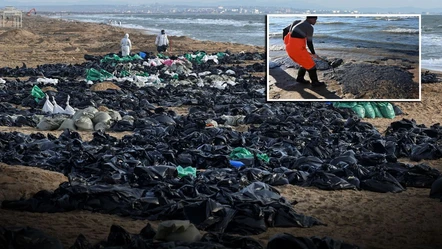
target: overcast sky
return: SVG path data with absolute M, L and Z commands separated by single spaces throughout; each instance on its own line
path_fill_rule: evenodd
M 58 0 L 43 0 L 39 1 L 31 0 L 19 0 L 11 1 L 5 0 L 7 1 L 1 1 L 0 4 L 11 3 L 16 3 L 13 5 L 45 5 L 76 4 L 74 5 L 83 4 L 92 4 L 96 5 L 105 4 L 150 4 L 154 3 L 173 4 L 178 4 L 189 3 L 209 5 L 227 4 L 232 5 L 267 5 L 275 6 L 276 4 L 282 6 L 286 5 L 292 8 L 296 8 L 297 3 L 304 6 L 310 4 L 317 6 L 322 6 L 328 8 L 337 8 L 341 9 L 348 8 L 354 8 L 373 7 L 386 8 L 402 6 L 403 7 L 430 8 L 438 8 L 442 7 L 440 0 L 423 0 L 419 1 L 413 0 L 374 0 L 366 1 L 344 0 L 322 1 L 324 0 L 310 0 L 286 1 L 276 0 L 272 1 L 264 0 L 245 0 L 241 1 L 233 0 L 223 0 L 219 1 L 209 0 L 202 1 L 186 0 L 171 0 L 165 1 L 153 0 L 146 0 L 142 1 L 138 0 L 127 1 L 117 0 L 93 0 L 95 1 L 87 0 L 66 0 L 62 1 Z

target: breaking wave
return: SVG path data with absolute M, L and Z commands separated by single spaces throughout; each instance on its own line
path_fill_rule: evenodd
M 442 71 L 442 58 L 438 58 L 440 59 L 429 59 L 421 60 L 421 68 L 424 69 L 439 71 Z
M 418 34 L 419 32 L 419 30 L 417 29 L 408 29 L 400 28 L 396 28 L 394 29 L 390 29 L 382 31 L 385 32 L 390 33 L 405 34 Z

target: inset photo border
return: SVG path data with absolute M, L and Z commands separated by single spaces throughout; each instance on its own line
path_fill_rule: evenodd
M 310 14 L 268 14 L 266 22 L 267 74 L 267 101 L 421 101 L 421 14 Z

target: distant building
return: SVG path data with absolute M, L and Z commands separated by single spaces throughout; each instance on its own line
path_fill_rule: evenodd
M 8 6 L 3 9 L 0 10 L 0 14 L 1 18 L 0 27 L 6 27 L 21 28 L 23 19 L 22 18 L 22 11 L 10 6 Z

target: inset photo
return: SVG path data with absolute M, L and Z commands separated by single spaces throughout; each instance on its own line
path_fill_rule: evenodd
M 420 60 L 421 38 L 421 15 L 410 14 L 402 15 L 372 15 L 365 14 L 355 15 L 316 15 L 312 14 L 292 15 L 271 14 L 267 16 L 267 101 L 421 101 L 421 77 Z

